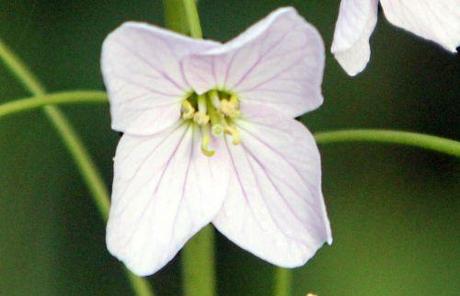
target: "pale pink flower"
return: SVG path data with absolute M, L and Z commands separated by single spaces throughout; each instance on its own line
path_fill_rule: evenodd
M 102 69 L 110 100 L 113 129 L 123 132 L 114 160 L 114 177 L 111 208 L 107 229 L 107 244 L 109 251 L 138 275 L 152 274 L 169 262 L 192 236 L 209 223 L 239 246 L 267 261 L 283 267 L 301 266 L 326 242 L 331 242 L 331 233 L 321 190 L 321 172 L 319 151 L 310 132 L 293 118 L 315 109 L 322 103 L 321 86 L 324 64 L 324 45 L 318 32 L 291 8 L 278 9 L 234 39 L 224 44 L 211 41 L 195 40 L 154 26 L 131 22 L 124 24 L 108 36 L 103 45 Z
M 380 0 L 383 11 L 389 22 L 398 27 L 402 28 L 419 36 L 437 43 L 446 49 L 454 53 L 460 44 L 460 0 Z M 363 71 L 370 59 L 370 52 L 369 39 L 377 23 L 378 6 L 379 0 L 341 0 L 339 14 L 335 29 L 334 38 L 331 50 L 342 67 L 349 75 L 353 76 Z

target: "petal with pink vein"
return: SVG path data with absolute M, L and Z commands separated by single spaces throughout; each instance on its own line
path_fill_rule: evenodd
M 112 202 L 107 229 L 107 245 L 110 252 L 138 275 L 148 275 L 154 273 L 170 261 L 190 237 L 211 221 L 222 205 L 228 181 L 225 154 L 218 154 L 211 159 L 201 154 L 199 139 L 194 128 L 184 125 L 174 126 L 153 136 L 133 136 L 125 134 L 120 141 L 115 158 L 115 173 L 113 185 Z
M 152 134 L 170 126 L 180 119 L 180 103 L 191 88 L 185 80 L 180 62 L 183 57 L 194 52 L 201 51 L 217 46 L 215 42 L 192 39 L 154 26 L 140 23 L 128 22 L 118 28 L 108 36 L 104 42 L 101 60 L 103 77 L 109 96 L 112 120 L 112 128 L 119 131 L 137 135 L 143 135 Z
M 283 8 L 275 11 L 251 27 L 239 36 L 222 46 L 192 55 L 184 59 L 184 67 L 187 79 L 192 86 L 199 94 L 216 87 L 225 89 L 237 93 L 241 99 L 241 105 L 247 105 L 258 106 L 263 105 L 275 108 L 289 116 L 294 117 L 317 108 L 323 101 L 321 87 L 324 65 L 324 47 L 321 37 L 315 28 L 308 23 L 292 8 Z
M 321 173 L 319 152 L 313 137 L 303 125 L 292 119 L 266 108 L 259 108 L 252 112 L 246 109 L 249 120 L 241 120 L 238 124 L 241 131 L 242 145 L 234 146 L 227 143 L 231 169 L 231 183 L 222 209 L 213 221 L 217 229 L 238 245 L 265 260 L 282 267 L 294 267 L 305 264 L 325 242 L 332 242 L 331 232 L 321 189 Z

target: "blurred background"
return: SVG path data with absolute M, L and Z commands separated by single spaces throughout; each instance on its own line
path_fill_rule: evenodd
M 294 271 L 294 295 L 302 296 L 313 291 L 320 296 L 339 295 L 367 296 L 380 295 L 458 295 L 460 267 L 460 161 L 452 157 L 413 148 L 372 144 L 347 143 L 319 147 L 323 157 L 324 191 L 334 235 L 334 245 L 325 247 L 305 266 Z M 132 295 L 120 264 L 105 249 L 105 227 L 69 155 L 50 124 L 40 111 L 34 111 L 0 119 L 0 295 Z M 460 139 L 460 57 L 389 25 L 380 11 L 378 26 L 371 40 L 373 55 L 367 70 L 356 78 L 348 78 L 329 53 L 323 85 L 325 104 L 319 109 L 300 118 L 313 132 L 345 128 L 386 128 L 408 130 Z M 100 47 L 105 36 L 124 21 L 137 20 L 163 25 L 162 4 L 159 0 L 114 1 L 0 0 L 0 37 L 16 51 L 42 80 L 50 91 L 78 89 L 103 89 L 99 65 Z M 329 49 L 340 1 L 322 0 L 272 1 L 264 0 L 200 0 L 199 7 L 205 37 L 223 41 L 228 40 L 277 7 L 292 5 L 321 32 Z M 218 234 L 217 249 L 218 295 L 270 295 L 274 268 L 240 249 Z M 107 105 L 77 105 L 62 108 L 76 127 L 109 185 L 112 177 L 112 160 L 119 135 L 111 130 Z M 180 261 L 178 257 L 151 280 L 159 295 L 180 295 Z M 1 65 L 0 70 L 0 103 L 29 95 Z

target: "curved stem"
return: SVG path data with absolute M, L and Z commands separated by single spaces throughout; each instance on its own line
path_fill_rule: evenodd
M 288 296 L 292 293 L 291 292 L 292 272 L 290 270 L 283 268 L 276 268 L 275 275 L 275 285 L 274 296 Z
M 408 132 L 388 130 L 366 129 L 354 129 L 350 130 L 345 130 L 326 132 L 322 132 L 315 134 L 316 141 L 320 144 L 326 144 L 344 142 L 372 142 L 396 144 L 412 146 L 460 157 L 460 142 L 436 136 Z
M 46 109 L 47 114 L 52 118 L 54 126 L 61 137 L 64 144 L 72 156 L 96 204 L 99 211 L 106 221 L 107 220 L 110 204 L 108 198 L 109 194 L 106 187 L 102 181 L 101 177 L 97 171 L 95 165 L 89 158 L 88 152 L 79 139 L 77 134 L 72 128 L 70 123 L 63 113 L 58 111 L 56 107 Z
M 97 170 L 90 156 L 78 135 L 64 114 L 57 107 L 48 105 L 43 108 L 47 117 L 56 129 L 75 162 L 101 214 L 106 221 L 109 207 L 109 195 L 101 176 Z M 44 87 L 27 67 L 0 39 L 0 57 L 14 76 L 35 96 L 44 96 L 46 91 Z M 133 276 L 127 269 L 128 278 L 136 295 L 143 296 L 151 296 L 153 293 L 149 285 L 144 279 Z
M 34 75 L 19 58 L 19 57 L 14 54 L 0 38 L 0 57 L 14 76 L 19 80 L 28 91 L 34 95 L 42 95 L 45 93 L 45 89 Z
M 15 100 L 0 105 L 0 118 L 9 115 L 39 108 L 49 105 L 59 105 L 77 103 L 104 103 L 108 102 L 106 93 L 102 91 L 76 91 L 60 92 L 32 97 Z

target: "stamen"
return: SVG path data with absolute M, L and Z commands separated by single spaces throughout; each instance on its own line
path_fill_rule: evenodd
M 212 90 L 209 94 L 209 98 L 213 107 L 217 109 L 221 109 L 220 108 L 221 103 L 219 98 L 218 93 L 216 90 Z
M 230 98 L 230 103 L 234 104 L 236 108 L 239 108 L 239 101 L 236 95 L 232 94 Z
M 209 157 L 212 157 L 215 153 L 215 151 L 209 148 L 210 137 L 209 132 L 209 126 L 207 125 L 205 125 L 201 127 L 201 150 L 203 154 Z
M 224 129 L 225 133 L 231 136 L 232 138 L 232 144 L 237 145 L 241 143 L 241 141 L 240 134 L 238 130 L 234 125 L 230 124 L 226 124 L 225 128 Z
M 204 126 L 208 124 L 209 120 L 209 116 L 204 113 L 203 113 L 200 111 L 199 111 L 195 113 L 193 118 L 196 123 L 201 126 Z
M 240 133 L 235 123 L 235 119 L 240 116 L 239 108 L 240 104 L 237 96 L 228 92 L 215 89 L 207 92 L 201 95 L 194 93 L 190 94 L 188 98 L 183 101 L 181 107 L 181 117 L 185 120 L 193 120 L 193 125 L 200 129 L 201 139 L 201 150 L 204 155 L 211 157 L 216 153 L 209 146 L 212 140 L 225 134 L 231 136 L 233 145 L 237 145 L 241 143 Z
M 184 100 L 182 103 L 181 110 L 182 114 L 182 118 L 188 120 L 186 119 L 191 119 L 193 118 L 195 113 L 195 109 L 192 105 L 188 100 Z
M 207 112 L 207 107 L 206 96 L 204 95 L 199 95 L 197 100 L 198 106 L 198 110 L 204 114 L 208 113 Z
M 228 100 L 225 99 L 221 101 L 220 111 L 230 118 L 235 118 L 239 116 L 240 114 L 239 107 L 239 103 L 238 99 L 235 95 L 231 95 L 230 99 Z

